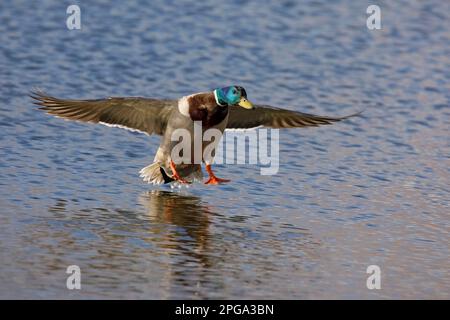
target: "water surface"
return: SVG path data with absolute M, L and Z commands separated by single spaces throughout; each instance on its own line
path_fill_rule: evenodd
M 16 1 L 0 6 L 0 298 L 137 298 L 141 299 L 206 298 L 273 298 L 296 299 L 325 298 L 450 298 L 449 250 L 450 120 L 450 7 L 447 1 L 378 1 L 382 11 L 382 30 L 369 31 L 366 27 L 366 8 L 371 3 L 364 1 L 278 1 L 264 5 L 254 1 L 201 2 L 141 1 L 110 4 L 106 1 L 78 2 L 82 11 L 82 29 L 69 31 L 65 25 L 67 4 L 59 1 Z M 172 98 L 231 84 L 244 85 L 252 101 L 318 114 L 343 115 L 364 109 L 363 116 L 329 127 L 280 131 L 280 170 L 275 176 L 261 176 L 256 165 L 216 166 L 218 176 L 232 179 L 231 184 L 215 187 L 199 185 L 180 191 L 146 185 L 139 179 L 138 170 L 151 162 L 160 138 L 104 127 L 63 121 L 36 111 L 26 94 L 33 87 L 39 87 L 58 97 L 95 98 L 110 96 L 141 96 Z M 66 267 L 75 263 L 82 271 L 82 291 L 66 290 Z M 366 289 L 366 268 L 374 263 L 382 270 L 382 290 Z

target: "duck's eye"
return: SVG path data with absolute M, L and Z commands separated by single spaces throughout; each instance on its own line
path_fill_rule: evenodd
M 238 91 L 234 90 L 231 92 L 235 95 L 238 93 L 236 92 Z

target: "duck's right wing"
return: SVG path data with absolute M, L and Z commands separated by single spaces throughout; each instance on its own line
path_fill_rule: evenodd
M 34 99 L 35 104 L 42 107 L 38 108 L 45 111 L 49 114 L 67 119 L 94 123 L 98 123 L 114 127 L 118 127 L 141 132 L 148 134 L 154 134 L 163 135 L 169 118 L 172 113 L 177 107 L 177 100 L 163 100 L 135 97 L 113 97 L 104 99 L 88 100 L 79 100 L 59 99 L 48 95 L 39 91 L 35 91 L 29 95 Z

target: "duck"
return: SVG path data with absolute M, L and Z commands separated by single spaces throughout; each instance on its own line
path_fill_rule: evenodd
M 30 96 L 39 109 L 51 115 L 61 118 L 83 122 L 94 123 L 131 130 L 151 135 L 155 134 L 161 136 L 161 142 L 152 163 L 141 170 L 140 175 L 145 182 L 156 185 L 176 182 L 180 184 L 190 184 L 196 181 L 203 181 L 202 164 L 204 164 L 209 177 L 204 183 L 208 185 L 215 185 L 230 182 L 230 180 L 217 177 L 212 169 L 214 158 L 214 153 L 208 157 L 203 156 L 205 149 L 217 146 L 222 134 L 229 129 L 242 129 L 246 130 L 264 127 L 277 129 L 286 128 L 314 127 L 322 125 L 328 125 L 352 117 L 358 114 L 341 117 L 320 116 L 266 105 L 256 105 L 249 101 L 246 90 L 241 86 L 233 85 L 215 89 L 211 91 L 196 93 L 184 96 L 178 99 L 160 99 L 140 97 L 113 97 L 98 99 L 79 100 L 75 99 L 61 99 L 47 94 L 39 89 L 31 91 Z M 174 134 L 182 130 L 194 136 L 196 123 L 200 126 L 202 134 L 212 129 L 219 134 L 218 138 L 210 141 L 203 141 L 201 145 L 201 161 L 174 161 L 173 153 L 179 141 L 173 139 Z M 190 145 L 195 149 L 193 138 Z

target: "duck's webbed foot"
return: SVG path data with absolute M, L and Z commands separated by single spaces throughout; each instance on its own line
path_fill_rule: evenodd
M 222 183 L 230 182 L 232 180 L 224 179 L 223 179 L 216 177 L 211 168 L 211 165 L 207 164 L 206 167 L 206 171 L 207 171 L 209 175 L 209 179 L 204 183 L 207 184 L 212 184 L 216 185 Z
M 175 164 L 171 159 L 170 161 L 170 167 L 173 173 L 171 178 L 180 183 L 185 184 L 190 184 L 190 182 L 181 177 L 176 170 Z

